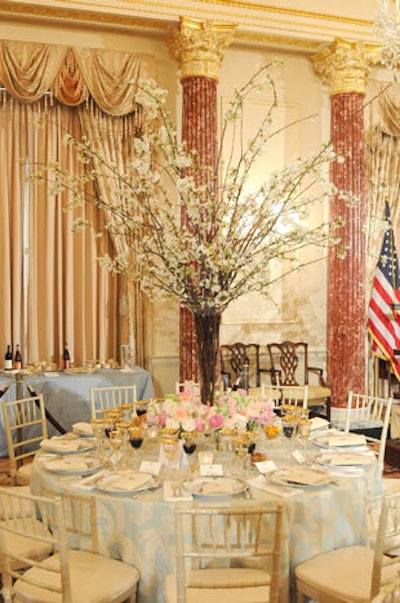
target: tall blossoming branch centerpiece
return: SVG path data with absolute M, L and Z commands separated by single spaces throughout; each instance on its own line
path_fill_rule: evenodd
M 82 173 L 71 175 L 56 163 L 46 166 L 47 178 L 53 179 L 55 193 L 68 189 L 74 204 L 93 202 L 107 212 L 108 220 L 106 228 L 114 241 L 123 240 L 114 257 L 102 257 L 101 261 L 109 269 L 139 281 L 144 292 L 151 298 L 173 298 L 192 312 L 196 332 L 201 402 L 213 405 L 221 316 L 231 302 L 252 291 L 267 293 L 278 277 L 270 267 L 278 260 L 285 260 L 285 269 L 279 278 L 311 262 L 299 260 L 298 252 L 310 245 L 322 248 L 340 244 L 336 232 L 343 222 L 307 221 L 314 207 L 338 195 L 349 203 L 355 202 L 348 194 L 338 191 L 329 181 L 329 163 L 342 160 L 334 153 L 330 143 L 323 144 L 317 151 L 272 173 L 262 185 L 252 190 L 252 175 L 255 163 L 268 149 L 268 145 L 294 123 L 274 130 L 274 116 L 278 106 L 277 91 L 272 74 L 277 65 L 271 63 L 260 68 L 234 95 L 223 119 L 216 167 L 203 166 L 198 155 L 179 139 L 177 130 L 166 108 L 166 92 L 150 81 L 141 81 L 136 100 L 143 110 L 143 127 L 141 136 L 132 140 L 134 159 L 121 169 L 106 158 L 97 141 L 66 136 L 65 142 L 74 147 L 82 160 Z M 265 114 L 249 141 L 245 139 L 244 109 L 247 100 L 256 94 L 265 102 Z M 106 179 L 113 182 L 112 195 L 104 195 L 102 186 L 94 186 L 95 196 L 89 198 L 84 185 L 89 181 L 100 182 Z

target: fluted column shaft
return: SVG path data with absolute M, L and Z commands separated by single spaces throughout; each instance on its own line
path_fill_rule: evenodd
M 182 128 L 182 137 L 191 149 L 196 149 L 202 165 L 215 166 L 217 151 L 217 81 L 212 78 L 200 76 L 191 76 L 185 78 L 181 81 L 183 89 Z M 196 339 L 192 314 L 187 308 L 181 308 L 180 315 L 180 377 L 181 381 L 189 380 L 198 381 L 198 371 L 196 349 Z M 182 220 L 185 220 L 185 215 L 182 215 Z
M 327 332 L 327 363 L 328 383 L 331 390 L 331 407 L 347 406 L 348 391 L 353 390 L 363 393 L 366 389 L 366 299 L 365 238 L 364 230 L 365 218 L 364 177 L 364 122 L 363 101 L 365 94 L 365 84 L 372 64 L 378 60 L 377 48 L 343 40 L 338 40 L 313 58 L 315 70 L 330 87 L 331 105 L 331 137 L 335 151 L 343 156 L 343 162 L 333 162 L 331 170 L 331 179 L 338 189 L 352 194 L 358 203 L 348 207 L 339 194 L 330 203 L 330 221 L 344 218 L 344 224 L 337 234 L 341 237 L 340 247 L 346 251 L 343 258 L 334 247 L 330 249 L 328 267 Z
M 223 49 L 233 41 L 233 27 L 229 25 L 221 25 L 189 19 L 181 18 L 179 27 L 172 34 L 168 42 L 170 51 L 180 64 L 182 73 L 181 78 L 183 93 L 182 118 L 182 137 L 190 149 L 196 150 L 203 166 L 216 167 L 218 148 L 217 133 L 218 129 L 217 114 L 217 86 L 219 69 L 223 59 Z M 196 338 L 192 314 L 187 308 L 180 308 L 180 338 L 179 377 L 181 381 L 190 380 L 198 382 L 198 370 L 196 350 Z M 186 219 L 183 212 L 182 221 Z

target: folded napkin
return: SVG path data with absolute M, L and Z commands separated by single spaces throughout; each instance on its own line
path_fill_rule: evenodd
M 74 472 L 78 473 L 81 471 L 86 471 L 88 468 L 88 463 L 82 460 L 76 459 L 67 458 L 63 459 L 57 459 L 45 460 L 44 463 L 45 468 L 51 471 Z
M 362 445 L 366 443 L 366 437 L 362 434 L 356 434 L 348 433 L 348 434 L 328 436 L 328 447 L 340 447 L 349 446 Z
M 366 454 L 339 453 L 333 454 L 328 457 L 324 457 L 324 464 L 334 466 L 343 466 L 366 465 L 370 465 L 373 459 L 373 456 Z
M 256 477 L 251 479 L 247 482 L 250 486 L 255 488 L 272 494 L 277 496 L 284 497 L 289 497 L 303 492 L 303 490 L 299 488 L 293 488 L 289 486 L 283 486 L 269 482 L 265 477 L 265 476 L 260 474 Z
M 97 487 L 103 490 L 113 492 L 131 492 L 145 487 L 151 482 L 152 478 L 151 474 L 137 472 L 133 473 L 125 473 L 121 472 L 120 474 L 113 475 L 106 477 L 97 483 Z
M 322 471 L 296 467 L 292 469 L 287 469 L 287 471 L 282 471 L 281 475 L 283 480 L 287 481 L 289 483 L 297 484 L 307 486 L 316 486 L 325 484 L 329 481 L 327 478 L 327 473 Z
M 107 470 L 102 470 L 94 474 L 80 479 L 73 484 L 74 487 L 78 487 L 86 490 L 90 490 L 94 489 L 99 481 L 105 476 L 111 473 Z
M 312 417 L 314 418 L 310 419 L 311 423 L 311 430 L 314 431 L 319 429 L 326 428 L 330 425 L 329 421 L 320 417 Z
M 93 435 L 93 428 L 91 424 L 86 422 L 77 422 L 72 425 L 72 429 L 77 433 L 85 435 Z
M 81 450 L 86 450 L 93 445 L 93 442 L 77 438 L 78 439 L 67 439 L 52 438 L 48 439 L 45 439 L 40 442 L 41 449 L 63 452 L 73 452 Z
M 222 494 L 233 494 L 234 490 L 233 482 L 229 479 L 222 479 L 209 481 L 204 482 L 201 488 L 201 494 L 205 495 Z
M 181 485 L 175 482 L 170 480 L 165 480 L 163 486 L 163 497 L 164 501 L 171 501 L 169 502 L 178 501 L 189 501 L 193 499 L 192 495 L 183 490 Z

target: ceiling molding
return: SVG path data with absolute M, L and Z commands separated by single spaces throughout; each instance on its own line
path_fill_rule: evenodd
M 109 29 L 123 29 L 129 32 L 139 31 L 147 34 L 160 36 L 167 35 L 169 26 L 183 16 L 236 25 L 236 43 L 245 43 L 287 48 L 298 51 L 315 52 L 322 43 L 330 42 L 337 37 L 373 42 L 372 29 L 372 7 L 364 12 L 354 11 L 354 0 L 342 2 L 342 7 L 348 5 L 353 12 L 335 14 L 333 7 L 331 12 L 320 12 L 320 1 L 314 0 L 304 0 L 303 4 L 309 7 L 314 4 L 319 10 L 299 9 L 295 0 L 272 0 L 268 3 L 236 0 L 187 0 L 183 3 L 179 0 L 146 0 L 142 2 L 134 0 L 0 0 L 0 14 L 2 19 L 60 26 L 68 24 L 68 27 L 94 27 Z M 361 0 L 360 7 L 372 6 L 372 0 Z

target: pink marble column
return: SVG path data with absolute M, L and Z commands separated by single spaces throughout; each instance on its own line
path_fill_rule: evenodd
M 341 245 L 345 250 L 345 255 L 342 259 L 335 248 L 330 251 L 328 267 L 327 330 L 327 362 L 328 384 L 331 390 L 331 407 L 342 407 L 347 405 L 348 392 L 352 389 L 360 393 L 366 392 L 366 300 L 365 237 L 363 229 L 365 221 L 364 176 L 364 119 L 363 104 L 365 93 L 365 85 L 372 65 L 379 61 L 379 47 L 339 39 L 312 57 L 315 70 L 329 88 L 331 100 L 331 138 L 336 151 L 343 154 L 345 161 L 332 163 L 331 176 L 332 182 L 340 189 L 352 194 L 359 201 L 349 208 L 338 196 L 330 202 L 330 219 L 344 218 L 345 222 L 338 234 L 341 238 Z
M 331 406 L 344 406 L 347 402 L 348 392 L 352 389 L 361 393 L 365 391 L 366 358 L 365 351 L 365 275 L 365 238 L 363 229 L 365 218 L 364 193 L 364 146 L 363 95 L 358 93 L 345 93 L 334 95 L 331 100 L 331 124 L 332 140 L 336 151 L 346 153 L 344 163 L 335 162 L 332 166 L 331 177 L 334 184 L 340 189 L 351 192 L 359 201 L 356 205 L 349 207 L 338 197 L 333 200 L 330 207 L 330 220 L 344 217 L 345 223 L 339 234 L 346 249 L 345 258 L 338 257 L 337 249 L 332 249 L 329 256 L 327 316 L 327 370 L 331 392 Z
M 183 91 L 182 124 L 182 137 L 191 149 L 196 149 L 203 165 L 215 166 L 217 155 L 217 82 L 214 78 L 200 76 L 190 76 L 181 80 Z M 180 309 L 180 363 L 180 381 L 189 380 L 198 381 L 198 371 L 196 351 L 196 339 L 192 314 L 185 308 Z M 182 221 L 186 216 L 182 215 Z
M 168 41 L 170 51 L 180 64 L 182 73 L 181 78 L 183 93 L 182 122 L 182 137 L 191 149 L 196 149 L 203 165 L 212 167 L 216 165 L 218 148 L 217 131 L 217 87 L 219 70 L 223 59 L 223 49 L 233 41 L 233 25 L 220 25 L 181 17 L 179 27 L 173 31 Z M 196 352 L 196 339 L 192 314 L 185 308 L 180 309 L 180 343 L 179 376 L 181 381 L 189 380 L 198 381 L 198 370 Z M 184 214 L 181 220 L 185 220 Z

